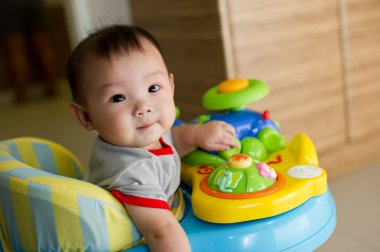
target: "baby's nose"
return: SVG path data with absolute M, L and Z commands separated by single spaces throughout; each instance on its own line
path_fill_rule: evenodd
M 151 105 L 145 104 L 141 104 L 137 106 L 136 107 L 136 108 L 134 112 L 135 116 L 138 117 L 143 117 L 152 112 L 153 112 L 153 107 Z

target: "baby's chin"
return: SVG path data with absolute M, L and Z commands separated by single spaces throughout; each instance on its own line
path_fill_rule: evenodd
M 101 136 L 102 139 L 110 144 L 122 147 L 143 148 L 147 150 L 150 150 L 162 148 L 160 141 L 160 139 L 166 132 L 170 130 L 169 126 L 167 130 L 157 124 L 151 128 L 153 129 L 143 130 L 139 130 L 132 136 L 123 138 L 123 137 L 116 138 L 111 136 L 112 137 L 106 138 Z
M 101 136 L 100 137 L 101 139 L 109 144 L 121 147 L 141 148 L 142 148 L 146 147 L 145 146 L 153 144 L 155 141 L 138 140 L 122 139 L 114 139 Z M 159 140 L 160 139 L 156 140 L 159 141 Z
M 131 142 L 128 142 L 122 143 L 122 145 L 127 147 L 142 148 L 147 150 L 151 150 L 161 148 L 160 140 L 161 136 L 159 136 L 152 138 L 153 137 L 149 137 Z
M 141 148 L 144 148 L 146 150 L 152 150 L 161 149 L 162 147 L 161 143 L 158 141 L 153 143 L 152 143 Z

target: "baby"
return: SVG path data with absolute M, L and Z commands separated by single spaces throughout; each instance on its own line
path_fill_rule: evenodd
M 180 183 L 180 158 L 198 147 L 211 151 L 221 151 L 237 146 L 234 136 L 235 132 L 232 126 L 223 122 L 212 122 L 204 124 L 186 125 L 171 128 L 175 120 L 174 87 L 174 75 L 169 71 L 158 43 L 148 32 L 136 26 L 114 25 L 100 30 L 90 35 L 79 44 L 73 52 L 69 60 L 67 72 L 73 98 L 70 108 L 72 116 L 87 130 L 96 130 L 98 134 L 89 165 L 88 181 L 97 184 L 110 191 L 117 199 L 123 203 L 133 223 L 145 238 L 151 251 L 191 251 L 187 236 L 170 210 L 171 200 Z

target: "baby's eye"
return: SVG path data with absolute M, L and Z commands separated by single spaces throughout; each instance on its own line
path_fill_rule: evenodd
M 113 96 L 112 95 L 111 101 L 115 103 L 124 101 L 126 99 L 124 95 L 118 94 Z
M 152 93 L 156 92 L 161 88 L 157 85 L 151 85 L 148 90 L 148 92 Z

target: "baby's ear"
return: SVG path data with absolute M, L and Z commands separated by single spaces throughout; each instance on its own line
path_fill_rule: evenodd
M 170 73 L 169 75 L 169 79 L 171 86 L 172 84 L 173 90 L 175 86 L 174 81 L 174 77 L 173 73 Z
M 74 103 L 71 103 L 69 108 L 70 112 L 70 113 L 77 121 L 83 127 L 88 130 L 94 130 L 94 127 L 91 119 L 89 114 L 87 112 L 82 106 L 78 104 L 73 102 Z

